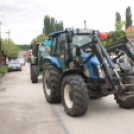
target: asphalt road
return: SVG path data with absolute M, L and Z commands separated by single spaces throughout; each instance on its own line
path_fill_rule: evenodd
M 22 71 L 18 71 L 6 73 L 6 75 L 0 79 L 0 134 L 134 134 L 134 109 L 128 110 L 119 108 L 115 101 L 113 95 L 99 99 L 89 100 L 89 108 L 87 112 L 84 116 L 78 117 L 71 117 L 67 115 L 64 111 L 62 104 L 50 104 L 46 102 L 43 91 L 42 84 L 42 79 L 43 78 L 39 77 L 39 83 L 35 84 L 31 84 L 29 73 L 29 65 L 28 63 L 24 66 Z

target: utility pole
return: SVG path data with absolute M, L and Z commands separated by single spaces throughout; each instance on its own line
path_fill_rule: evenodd
M 1 21 L 0 23 L 0 39 L 1 37 Z
M 2 22 L 0 20 L 0 53 L 2 49 L 2 41 L 1 32 L 1 28 Z M 4 15 L 0 15 L 0 17 L 4 17 Z
M 1 53 L 2 49 L 1 40 L 1 20 L 0 23 L 0 68 L 2 64 L 2 58 Z
M 1 35 L 2 31 L 1 28 L 2 22 L 0 20 L 0 68 L 2 64 L 2 39 Z M 5 17 L 2 15 L 0 15 L 0 17 Z
M 2 48 L 1 43 L 1 21 L 0 24 L 0 52 L 1 50 L 1 46 Z

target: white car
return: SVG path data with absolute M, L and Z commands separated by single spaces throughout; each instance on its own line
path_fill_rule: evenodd
M 21 71 L 22 69 L 21 65 L 18 59 L 11 59 L 8 63 L 8 73 L 10 71 L 17 70 Z
M 21 65 L 25 65 L 25 59 L 21 56 L 19 56 L 18 59 Z

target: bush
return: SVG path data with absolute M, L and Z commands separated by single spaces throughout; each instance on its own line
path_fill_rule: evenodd
M 101 40 L 103 46 L 105 47 L 114 43 L 121 41 L 126 35 L 125 31 L 114 31 L 114 32 L 116 36 L 116 41 L 113 41 L 112 37 L 113 38 L 112 32 L 113 33 L 112 31 L 107 33 L 108 36 L 106 40 Z
M 7 66 L 3 66 L 1 67 L 0 68 L 0 74 L 2 74 L 6 72 L 7 72 Z

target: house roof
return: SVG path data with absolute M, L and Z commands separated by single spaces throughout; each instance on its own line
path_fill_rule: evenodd
M 134 36 L 134 26 L 129 26 L 125 31 L 128 36 Z
M 134 32 L 134 26 L 130 26 L 124 31 L 128 31 L 133 30 Z

